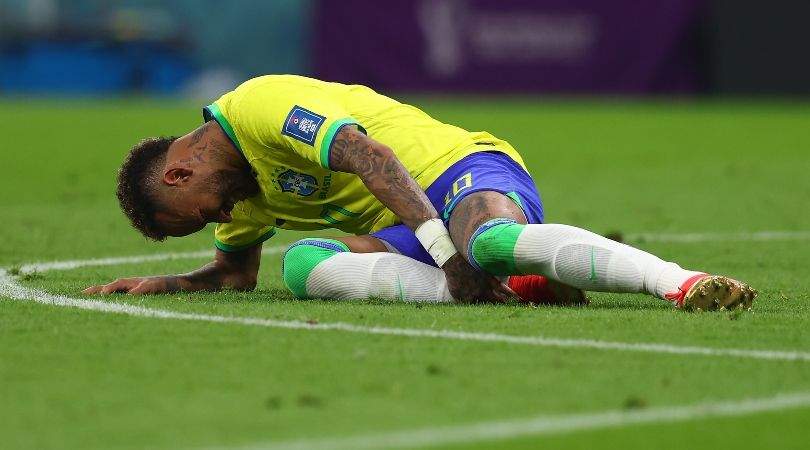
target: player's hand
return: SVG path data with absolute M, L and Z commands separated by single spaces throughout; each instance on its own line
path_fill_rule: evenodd
M 141 295 L 158 294 L 176 292 L 180 290 L 177 277 L 173 276 L 161 276 L 154 277 L 120 278 L 108 284 L 92 286 L 82 291 L 83 294 L 100 294 L 104 295 L 114 293 L 126 293 L 130 295 Z
M 520 298 L 515 292 L 493 275 L 477 271 L 458 253 L 447 261 L 443 267 L 446 277 L 450 293 L 456 301 L 464 303 L 479 302 L 505 302 L 511 297 L 520 300 Z

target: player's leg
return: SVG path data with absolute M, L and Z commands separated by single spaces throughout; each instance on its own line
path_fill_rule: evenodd
M 395 248 L 374 236 L 358 236 L 331 238 L 310 238 L 299 241 L 290 246 L 283 256 L 282 276 L 287 287 L 299 298 L 326 298 L 349 299 L 379 298 L 398 301 L 452 302 L 443 271 L 436 267 L 398 253 Z M 385 234 L 393 241 L 395 234 L 413 233 L 403 225 L 388 230 Z
M 452 227 L 454 210 L 469 196 L 474 196 L 479 192 L 491 191 L 499 193 L 498 198 L 504 201 L 505 208 L 499 210 L 498 215 L 486 217 L 508 218 L 518 223 L 542 223 L 544 218 L 542 202 L 532 179 L 519 164 L 493 146 L 491 150 L 472 154 L 450 167 L 435 184 L 439 190 L 432 193 L 430 187 L 426 192 L 430 198 L 438 197 L 441 202 L 433 201 L 436 207 L 448 227 Z M 522 300 L 533 303 L 559 305 L 586 304 L 588 300 L 582 290 L 565 284 L 537 273 L 523 274 L 503 272 L 497 275 L 509 275 L 507 282 L 510 288 L 520 296 Z M 430 256 L 423 251 L 425 259 L 430 260 Z M 453 240 L 458 244 L 458 237 Z
M 383 229 L 371 235 L 303 239 L 290 246 L 283 258 L 283 279 L 288 288 L 299 298 L 323 298 L 352 299 L 373 297 L 397 301 L 452 302 L 453 298 L 449 292 L 444 272 L 438 268 L 411 231 L 404 224 Z M 583 293 L 537 275 L 509 277 L 509 286 L 528 301 L 550 304 L 580 303 L 584 301 Z
M 459 249 L 473 266 L 496 275 L 536 273 L 584 290 L 629 293 L 644 292 L 669 301 L 678 306 L 706 309 L 741 306 L 749 308 L 757 292 L 744 284 L 725 277 L 711 277 L 701 272 L 690 271 L 643 251 L 576 227 L 558 224 L 527 224 L 515 219 L 521 210 L 511 199 L 497 192 L 481 191 L 467 196 L 457 204 L 450 219 L 450 232 Z
M 409 282 L 418 283 L 419 285 L 432 283 L 432 280 L 439 280 L 441 291 L 446 293 L 446 298 L 450 299 L 444 272 L 436 266 L 434 261 L 410 229 L 403 224 L 382 229 L 367 236 L 350 237 L 346 242 L 352 246 L 352 239 L 360 239 L 357 246 L 351 247 L 353 251 L 360 251 L 366 247 L 364 243 L 368 237 L 376 238 L 376 242 L 390 252 L 399 254 L 408 257 L 397 263 L 399 267 L 409 264 L 407 260 L 412 260 L 414 264 L 418 264 L 420 273 L 426 278 L 421 281 L 417 278 L 410 278 Z M 537 274 L 521 275 L 506 276 L 504 282 L 521 297 L 516 300 L 538 304 L 564 305 L 581 304 L 588 302 L 581 290 L 570 287 Z M 442 198 L 442 203 L 435 202 L 438 211 L 443 211 L 441 207 L 449 197 L 447 190 L 452 194 L 453 186 L 442 186 L 440 191 L 443 195 L 437 196 L 435 190 L 432 185 L 428 190 L 429 198 Z M 388 274 L 388 279 L 394 279 L 397 275 L 393 272 Z M 452 167 L 450 173 L 457 167 L 466 165 L 462 162 Z M 405 286 L 405 292 L 411 290 L 410 286 Z M 379 247 L 370 251 L 378 251 L 383 250 Z M 525 215 L 520 214 L 521 220 L 525 220 Z M 380 276 L 385 276 L 380 267 Z M 433 270 L 428 271 L 425 267 L 429 267 Z

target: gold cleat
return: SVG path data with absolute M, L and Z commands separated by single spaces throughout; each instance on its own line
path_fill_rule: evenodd
M 706 311 L 721 310 L 728 310 L 739 308 L 750 310 L 758 292 L 747 284 L 724 276 L 714 276 L 703 274 L 688 279 L 679 289 L 679 293 L 667 294 L 667 299 L 673 302 L 676 306 L 686 310 Z

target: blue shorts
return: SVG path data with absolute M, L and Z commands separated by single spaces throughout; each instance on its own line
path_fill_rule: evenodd
M 470 155 L 454 164 L 426 189 L 427 196 L 447 225 L 453 209 L 464 197 L 478 191 L 493 191 L 501 193 L 513 199 L 522 209 L 527 218 L 528 223 L 543 223 L 544 216 L 542 204 L 539 194 L 530 175 L 516 162 L 504 153 L 496 152 L 478 152 Z M 382 229 L 369 235 L 386 242 L 402 254 L 427 264 L 437 266 L 432 258 L 422 246 L 413 233 L 406 225 L 402 224 Z

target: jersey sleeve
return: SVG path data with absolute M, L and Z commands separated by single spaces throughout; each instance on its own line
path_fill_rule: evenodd
M 255 246 L 271 238 L 276 232 L 274 227 L 263 224 L 253 219 L 242 210 L 241 205 L 237 205 L 232 212 L 232 221 L 228 223 L 219 223 L 215 230 L 215 246 L 220 250 L 226 252 L 238 252 Z
M 216 102 L 206 108 L 205 115 L 218 121 L 226 131 L 231 128 L 232 139 L 238 145 L 238 140 L 247 140 L 266 147 L 290 151 L 330 171 L 330 150 L 336 134 L 346 125 L 356 125 L 361 131 L 366 132 L 361 124 L 347 113 L 338 100 L 332 97 L 329 92 L 314 86 L 299 84 L 276 83 L 257 87 L 240 93 L 230 102 L 224 115 Z

